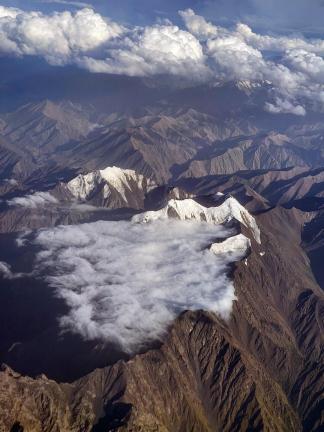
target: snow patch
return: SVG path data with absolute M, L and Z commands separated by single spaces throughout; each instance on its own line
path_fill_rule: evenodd
M 227 238 L 227 239 L 221 242 L 212 244 L 210 249 L 214 254 L 219 255 L 219 254 L 232 255 L 234 261 L 241 259 L 245 257 L 248 251 L 251 246 L 251 242 L 247 237 L 241 234 L 235 236 Z
M 67 183 L 67 187 L 73 196 L 79 200 L 86 200 L 92 192 L 98 185 L 101 179 L 99 174 L 100 173 L 96 171 L 84 175 L 80 174 L 78 176 Z

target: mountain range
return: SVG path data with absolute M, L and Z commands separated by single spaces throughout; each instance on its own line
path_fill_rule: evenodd
M 0 116 L 0 276 L 0 318 L 2 333 L 0 344 L 0 431 L 50 432 L 141 431 L 181 432 L 242 431 L 321 431 L 324 424 L 324 274 L 322 263 L 324 247 L 324 180 L 323 113 L 310 109 L 305 116 L 268 113 L 263 107 L 273 92 L 270 82 L 236 81 L 197 86 L 176 86 L 145 79 L 96 75 L 68 68 L 49 78 L 48 89 L 40 73 L 37 83 L 26 77 L 31 95 L 17 92 L 14 78 L 7 80 Z M 116 336 L 105 341 L 96 332 L 105 326 L 109 311 L 104 311 L 107 299 L 118 304 L 129 301 L 134 311 L 139 306 L 127 290 L 124 296 L 123 276 L 140 258 L 157 256 L 167 245 L 174 254 L 174 267 L 179 266 L 179 274 L 172 275 L 173 298 L 165 298 L 157 283 L 169 274 L 160 262 L 153 282 L 142 266 L 140 275 L 132 274 L 126 285 L 137 291 L 137 275 L 144 300 L 157 288 L 156 304 L 172 314 L 161 334 L 154 331 L 164 322 L 164 315 L 145 332 L 159 335 L 128 351 Z M 90 303 L 79 310 L 77 306 L 95 290 L 116 283 L 99 277 L 112 264 L 117 280 L 117 301 L 110 290 L 90 299 L 96 305 L 89 324 L 85 319 Z M 228 287 L 229 297 L 217 302 L 207 289 L 208 259 L 221 269 L 214 282 Z M 178 299 L 176 294 L 185 273 L 195 280 L 194 289 Z M 146 226 L 161 243 L 150 243 L 151 250 L 145 250 Z M 209 302 L 193 303 L 199 289 Z M 196 234 L 199 247 L 193 242 L 193 257 L 186 248 Z M 134 326 L 144 322 L 144 314 L 137 313 Z M 80 327 L 62 327 L 62 316 L 65 323 L 80 323 Z M 139 246 L 139 255 L 125 253 Z M 208 233 L 195 231 L 201 224 Z M 133 327 L 126 321 L 126 334 Z M 125 316 L 115 318 L 123 325 Z

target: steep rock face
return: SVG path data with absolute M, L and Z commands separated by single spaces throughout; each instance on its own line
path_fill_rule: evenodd
M 260 364 L 251 362 L 223 332 L 222 325 L 213 318 L 205 314 L 188 314 L 179 319 L 167 342 L 159 352 L 150 352 L 141 358 L 137 357 L 129 366 L 125 399 L 134 401 L 136 407 L 125 430 L 164 430 L 168 431 L 179 430 L 211 431 L 220 430 L 228 431 L 267 430 L 298 430 L 298 421 L 278 386 L 271 380 Z M 139 401 L 136 395 L 138 389 L 143 389 L 143 398 Z
M 1 386 L 3 391 L 0 397 L 0 402 L 3 414 L 0 420 L 0 432 L 10 431 L 15 424 L 20 424 L 24 431 L 42 432 L 57 431 L 92 431 L 92 425 L 96 423 L 104 411 L 104 407 L 123 393 L 124 384 L 121 369 L 117 364 L 115 367 L 95 372 L 89 377 L 80 380 L 73 385 L 67 384 L 59 384 L 42 376 L 35 380 L 27 377 L 23 377 L 7 368 L 1 375 Z
M 110 367 L 98 370 L 71 384 L 59 384 L 42 377 L 35 379 L 17 376 L 8 370 L 0 373 L 0 408 L 8 407 L 8 401 L 14 400 L 15 404 L 0 420 L 1 429 L 6 432 L 17 422 L 28 431 L 86 431 L 113 430 L 136 431 L 259 431 L 320 431 L 323 424 L 323 335 L 324 295 L 316 283 L 310 270 L 308 259 L 300 247 L 300 232 L 306 216 L 300 211 L 277 208 L 258 216 L 257 221 L 261 231 L 262 253 L 254 247 L 246 261 L 238 264 L 234 273 L 237 300 L 234 304 L 232 318 L 226 323 L 212 314 L 200 312 L 187 312 L 177 319 L 161 347 L 136 356 L 127 362 L 119 362 Z
M 0 374 L 0 384 L 2 391 L 0 401 L 2 408 L 11 396 L 18 402 L 1 420 L 4 430 L 17 422 L 23 426 L 25 431 L 46 432 L 51 430 L 70 431 L 112 430 L 139 431 L 169 431 L 192 430 L 206 432 L 217 430 L 231 431 L 264 430 L 271 431 L 300 430 L 299 422 L 280 388 L 268 375 L 260 364 L 251 362 L 224 334 L 221 324 L 211 315 L 200 313 L 187 313 L 177 320 L 162 348 L 137 357 L 127 363 L 121 363 L 95 372 L 72 384 L 58 384 L 42 376 L 35 380 L 19 376 L 8 369 Z M 95 423 L 97 428 L 91 429 Z
M 314 280 L 307 257 L 300 247 L 302 225 L 309 216 L 294 209 L 289 211 L 277 208 L 272 211 L 262 215 L 258 219 L 262 234 L 262 245 L 265 255 L 253 255 L 248 261 L 247 271 L 236 272 L 237 286 L 241 287 L 238 291 L 238 303 L 234 306 L 242 310 L 237 319 L 234 311 L 232 324 L 234 332 L 253 355 L 265 362 L 267 368 L 284 389 L 293 407 L 300 417 L 304 430 L 320 430 L 320 425 L 324 422 L 322 406 L 323 400 L 323 378 L 319 378 L 323 373 L 323 334 L 324 298 L 323 293 Z M 250 288 L 251 282 L 254 287 L 252 299 Z
M 18 154 L 13 151 L 8 144 L 4 139 L 0 138 L 0 163 L 2 174 L 2 176 L 6 177 L 8 175 L 12 172 L 19 161 L 19 158 Z
M 30 156 L 44 162 L 44 157 L 50 155 L 59 147 L 71 141 L 75 141 L 80 140 L 86 137 L 94 127 L 85 108 L 73 103 L 63 101 L 59 103 L 54 103 L 46 99 L 45 101 L 37 103 L 31 103 L 23 106 L 14 112 L 6 114 L 2 116 L 3 124 L 1 132 L 2 136 L 8 139 L 17 147 Z

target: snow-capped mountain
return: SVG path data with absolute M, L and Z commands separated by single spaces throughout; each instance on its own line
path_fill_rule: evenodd
M 24 229 L 33 229 L 60 224 L 69 224 L 96 219 L 107 209 L 112 210 L 128 209 L 133 213 L 139 210 L 145 210 L 147 196 L 154 189 L 158 189 L 157 185 L 153 180 L 131 170 L 126 170 L 116 167 L 108 167 L 102 170 L 97 170 L 84 174 L 80 174 L 68 182 L 59 182 L 50 189 L 43 191 L 33 189 L 23 194 L 19 193 L 12 195 L 4 201 L 3 209 L 0 219 L 0 232 L 17 231 Z M 176 188 L 177 197 L 181 192 Z M 21 217 L 27 213 L 30 217 Z
M 86 203 L 98 207 L 103 207 L 112 209 L 121 208 L 144 209 L 144 201 L 147 194 L 158 185 L 151 179 L 139 174 L 132 170 L 126 170 L 116 167 L 108 167 L 102 170 L 97 170 L 84 174 L 80 174 L 66 183 L 61 182 L 52 189 L 45 192 L 38 191 L 7 200 L 7 204 L 11 206 L 17 205 L 25 207 L 33 207 L 35 202 L 39 205 L 43 204 L 44 200 L 37 199 L 45 197 L 47 201 L 56 204 L 76 203 Z
M 233 197 L 228 197 L 220 206 L 214 207 L 205 207 L 191 198 L 182 200 L 171 199 L 165 207 L 157 211 L 148 211 L 133 217 L 133 222 L 144 223 L 160 219 L 174 218 L 182 220 L 192 220 L 203 221 L 214 224 L 223 224 L 235 220 L 239 222 L 251 230 L 253 236 L 257 243 L 261 243 L 260 236 L 260 231 L 256 222 L 252 215 Z
M 89 202 L 98 206 L 113 208 L 118 208 L 127 207 L 137 209 L 144 208 L 144 200 L 147 193 L 157 186 L 153 180 L 135 172 L 134 170 L 125 170 L 114 166 L 108 167 L 102 170 L 97 170 L 84 174 L 80 174 L 65 185 L 67 189 L 73 197 L 80 201 Z

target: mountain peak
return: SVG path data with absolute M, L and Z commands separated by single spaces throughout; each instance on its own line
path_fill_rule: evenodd
M 116 206 L 124 207 L 126 205 L 142 208 L 145 195 L 151 190 L 157 186 L 153 180 L 142 175 L 130 169 L 124 169 L 115 166 L 107 167 L 101 170 L 95 170 L 86 174 L 80 174 L 65 185 L 74 198 L 83 201 L 88 201 L 93 199 L 102 206 L 112 205 L 112 201 L 115 201 Z
M 260 231 L 254 218 L 236 199 L 230 196 L 219 206 L 211 207 L 207 208 L 197 202 L 193 199 L 189 198 L 183 200 L 173 199 L 169 200 L 166 206 L 157 211 L 149 211 L 133 217 L 133 221 L 139 223 L 145 223 L 160 219 L 176 218 L 182 220 L 195 220 L 215 224 L 222 224 L 230 221 L 234 219 L 250 229 L 257 243 L 261 243 L 260 236 Z

